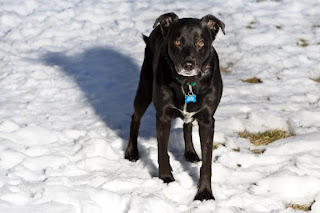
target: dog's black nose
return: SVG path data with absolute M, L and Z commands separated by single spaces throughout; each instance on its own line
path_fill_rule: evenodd
M 194 62 L 188 61 L 183 64 L 183 68 L 188 71 L 190 71 L 194 69 L 195 67 L 195 66 Z

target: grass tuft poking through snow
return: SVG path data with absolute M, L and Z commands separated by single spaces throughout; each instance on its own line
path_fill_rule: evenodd
M 234 65 L 234 63 L 232 62 L 228 62 L 226 66 L 224 67 L 220 67 L 221 72 L 227 73 L 231 73 L 231 70 Z
M 313 80 L 319 83 L 320 83 L 320 77 L 319 77 L 315 79 L 311 79 Z
M 290 203 L 286 205 L 286 208 L 290 208 L 295 210 L 306 211 L 310 211 L 312 206 L 314 202 L 314 200 L 312 203 L 308 204 L 294 204 Z
M 297 41 L 297 45 L 303 47 L 307 47 L 309 45 L 306 39 L 300 38 L 298 42 Z
M 218 147 L 221 146 L 225 146 L 225 144 L 221 143 L 214 143 L 213 146 L 213 150 L 220 148 Z
M 256 27 L 257 22 L 255 21 L 251 21 L 248 26 L 245 27 L 248 29 L 255 29 Z
M 260 83 L 262 83 L 261 79 L 254 76 L 254 77 L 244 80 L 242 80 L 243 82 L 255 84 Z
M 265 152 L 265 149 L 250 149 L 250 151 L 254 154 L 261 154 Z
M 255 145 L 266 145 L 280 139 L 285 138 L 292 136 L 291 134 L 287 132 L 282 130 L 274 129 L 275 130 L 270 130 L 260 133 L 262 132 L 256 133 L 251 133 L 247 131 L 239 132 L 238 131 L 238 136 L 244 138 L 248 139 Z

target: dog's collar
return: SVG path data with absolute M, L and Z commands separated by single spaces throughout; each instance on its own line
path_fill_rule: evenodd
M 176 81 L 179 82 L 182 86 L 184 84 L 188 86 L 195 86 L 196 84 L 196 82 L 190 83 L 186 83 L 188 82 L 183 83 L 179 78 L 180 77 L 175 77 Z
M 195 103 L 196 101 L 196 95 L 193 93 L 192 88 L 192 87 L 196 85 L 196 82 L 190 83 L 186 82 L 182 82 L 179 78 L 180 77 L 175 77 L 176 81 L 181 84 L 181 89 L 183 93 L 185 96 L 185 102 L 186 104 L 190 102 L 191 102 Z M 189 89 L 189 92 L 186 94 L 184 91 L 183 85 L 187 85 Z
M 185 82 L 184 83 L 178 78 L 180 77 L 175 77 L 176 80 L 181 86 L 182 93 L 185 95 L 185 102 L 186 104 L 190 102 L 191 102 L 195 103 L 196 101 L 196 95 L 193 93 L 192 88 L 192 87 L 196 85 L 196 82 L 191 83 Z M 184 85 L 187 85 L 189 89 L 189 92 L 186 94 L 184 91 Z

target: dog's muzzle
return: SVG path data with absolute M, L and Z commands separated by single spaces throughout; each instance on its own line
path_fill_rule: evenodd
M 188 77 L 193 76 L 195 76 L 199 74 L 200 70 L 195 64 L 195 62 L 191 61 L 186 61 L 181 64 L 179 64 L 176 68 L 178 74 L 184 76 Z
M 199 74 L 199 70 L 197 69 L 189 70 L 181 69 L 177 69 L 177 72 L 179 75 L 188 77 L 195 76 Z

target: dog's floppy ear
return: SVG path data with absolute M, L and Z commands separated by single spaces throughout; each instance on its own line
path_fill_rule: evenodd
M 214 16 L 209 14 L 205 16 L 201 19 L 201 20 L 204 25 L 209 29 L 212 35 L 213 39 L 214 39 L 219 30 L 220 27 L 224 35 L 225 33 L 225 24 L 220 20 Z
M 162 15 L 157 18 L 153 26 L 154 29 L 160 22 L 160 27 L 162 34 L 164 38 L 167 36 L 168 32 L 171 27 L 173 22 L 178 21 L 179 18 L 178 17 L 175 13 L 171 12 L 172 13 L 167 13 Z

